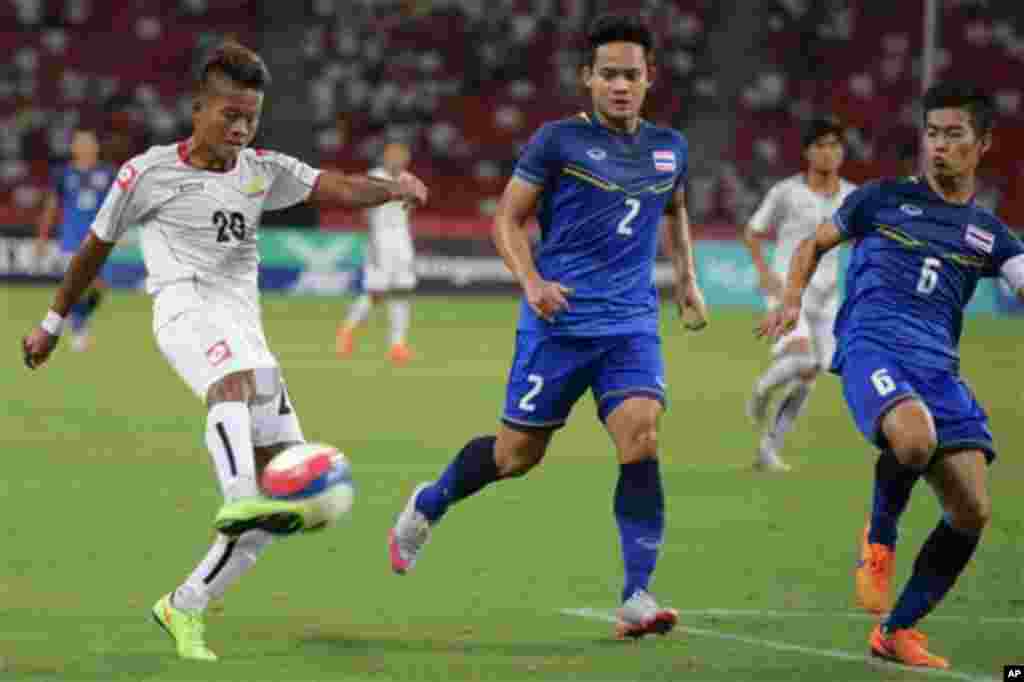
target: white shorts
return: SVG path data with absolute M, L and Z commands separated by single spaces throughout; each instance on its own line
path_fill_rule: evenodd
M 288 442 L 304 442 L 303 434 L 289 397 L 278 362 L 270 350 L 255 306 L 229 296 L 222 296 L 208 287 L 189 281 L 167 286 L 157 294 L 154 304 L 154 330 L 158 347 L 173 369 L 200 399 L 205 401 L 210 386 L 232 373 L 249 370 L 254 370 L 256 394 L 251 405 L 253 445 L 264 446 Z
M 414 289 L 417 283 L 412 245 L 408 239 L 372 239 L 369 245 L 365 270 L 364 288 L 371 293 L 381 293 L 395 290 L 408 291 Z
M 789 343 L 796 339 L 806 339 L 810 341 L 819 365 L 825 370 L 830 366 L 835 347 L 833 328 L 839 307 L 839 297 L 838 290 L 834 288 L 826 291 L 810 286 L 805 290 L 798 322 L 794 329 L 779 339 L 772 347 L 772 354 L 776 357 L 783 354 Z M 768 309 L 775 309 L 780 303 L 772 297 L 768 297 Z

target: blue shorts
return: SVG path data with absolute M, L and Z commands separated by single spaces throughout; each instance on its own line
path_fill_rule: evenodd
M 928 369 L 902 364 L 898 358 L 880 353 L 852 354 L 847 356 L 842 372 L 843 393 L 858 428 L 869 441 L 883 449 L 887 447 L 886 440 L 881 428 L 882 418 L 897 404 L 908 398 L 918 398 L 930 411 L 936 427 L 938 443 L 937 454 L 974 449 L 983 451 L 990 463 L 996 455 L 987 415 L 966 383 L 958 376 L 948 371 Z
M 628 397 L 649 396 L 665 404 L 664 368 L 661 353 L 660 338 L 655 335 L 638 335 L 586 338 L 555 336 L 534 332 L 518 331 L 516 349 L 507 387 L 503 420 L 507 425 L 543 428 L 557 428 L 564 425 L 574 405 L 587 389 L 591 389 L 598 407 L 598 416 L 602 421 Z

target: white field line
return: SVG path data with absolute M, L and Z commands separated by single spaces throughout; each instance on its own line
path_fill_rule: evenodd
M 680 610 L 681 615 L 700 617 L 712 617 L 716 616 L 725 618 L 740 617 L 775 619 L 800 618 L 846 618 L 856 620 L 875 621 L 878 617 L 868 613 L 853 611 L 812 611 L 724 609 L 714 609 Z M 963 623 L 1024 625 L 1024 617 L 998 617 L 934 614 L 928 616 L 928 621 L 942 621 Z
M 897 665 L 863 654 L 858 654 L 832 649 L 820 649 L 783 642 L 727 633 L 708 629 L 681 625 L 676 628 L 692 635 L 737 642 L 770 649 L 855 662 L 888 669 L 961 680 L 968 682 L 997 682 L 996 678 L 981 676 L 956 671 L 930 668 L 915 668 Z M 611 613 L 604 610 L 588 608 L 561 609 L 560 614 L 614 623 L 618 619 Z M 721 615 L 722 610 L 716 610 Z

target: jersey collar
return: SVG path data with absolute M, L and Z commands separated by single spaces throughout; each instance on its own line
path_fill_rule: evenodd
M 578 113 L 578 116 L 589 123 L 593 126 L 605 130 L 610 134 L 622 139 L 630 140 L 634 140 L 638 137 L 646 123 L 643 118 L 639 118 L 637 127 L 635 132 L 631 133 L 625 133 L 621 131 L 610 128 L 601 122 L 595 111 L 591 110 Z

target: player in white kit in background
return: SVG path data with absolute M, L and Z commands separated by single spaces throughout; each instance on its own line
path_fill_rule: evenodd
M 417 282 L 414 266 L 414 252 L 409 219 L 411 207 L 404 203 L 395 201 L 368 209 L 369 239 L 365 268 L 364 293 L 353 303 L 343 324 L 339 326 L 336 336 L 336 351 L 339 356 L 349 356 L 354 348 L 354 335 L 359 326 L 365 322 L 373 306 L 384 298 L 388 299 L 388 311 L 390 323 L 390 359 L 397 364 L 403 364 L 413 357 L 407 343 L 407 335 L 411 316 L 410 295 Z M 384 148 L 380 166 L 370 171 L 369 176 L 392 181 L 406 171 L 410 162 L 410 150 L 404 143 L 392 142 Z
M 744 239 L 759 274 L 760 284 L 770 309 L 779 306 L 792 254 L 800 241 L 814 234 L 818 225 L 829 220 L 855 186 L 838 176 L 844 159 L 843 127 L 832 118 L 820 118 L 809 123 L 802 139 L 807 171 L 779 182 L 771 188 L 748 223 Z M 766 471 L 788 471 L 789 467 L 779 456 L 785 438 L 804 406 L 820 371 L 829 367 L 834 348 L 833 326 L 839 305 L 837 282 L 839 265 L 838 250 L 833 250 L 823 260 L 804 296 L 800 320 L 796 328 L 777 342 L 772 350 L 773 363 L 757 380 L 747 407 L 748 414 L 762 430 L 754 468 Z M 772 267 L 767 263 L 760 241 L 772 227 L 776 227 L 777 239 Z M 770 421 L 768 412 L 772 397 L 783 387 L 782 396 Z
M 204 641 L 203 613 L 211 599 L 219 598 L 256 560 L 275 535 L 302 530 L 304 522 L 302 505 L 262 498 L 257 481 L 262 468 L 278 451 L 305 440 L 288 396 L 277 359 L 270 350 L 262 328 L 257 282 L 259 225 L 262 211 L 286 207 L 308 199 L 364 208 L 397 200 L 420 204 L 426 200 L 426 187 L 407 172 L 393 181 L 316 170 L 294 158 L 278 153 L 247 148 L 257 131 L 269 74 L 260 56 L 237 43 L 227 42 L 212 54 L 201 71 L 193 112 L 193 136 L 180 144 L 154 147 L 123 165 L 86 238 L 71 263 L 44 321 L 22 341 L 26 364 L 33 369 L 45 362 L 55 347 L 68 312 L 92 282 L 120 236 L 132 225 L 140 226 L 149 293 L 154 295 L 153 329 L 158 347 L 173 369 L 208 407 L 205 439 L 225 502 L 214 523 L 220 532 L 205 557 L 181 585 L 154 604 L 152 617 L 174 638 L 181 658 L 217 660 Z

